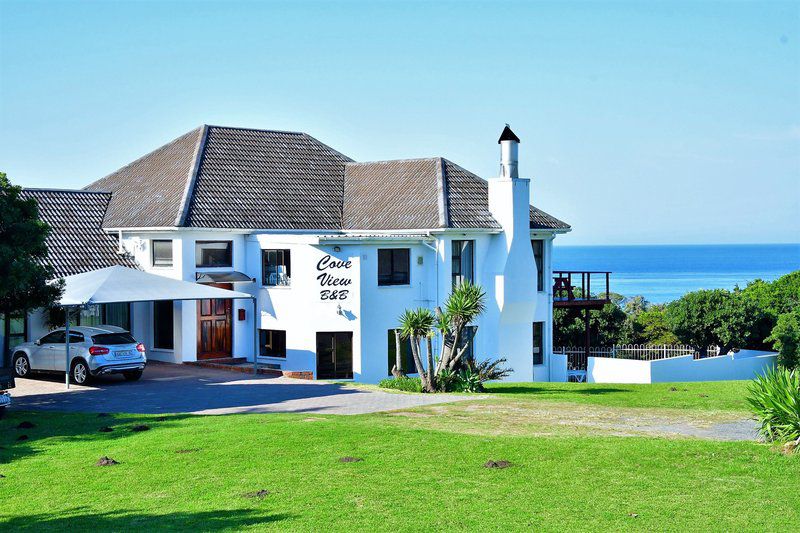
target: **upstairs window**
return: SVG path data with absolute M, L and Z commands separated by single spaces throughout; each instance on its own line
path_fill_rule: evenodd
M 173 253 L 172 240 L 151 240 L 152 265 L 155 267 L 173 267 Z
M 410 249 L 378 249 L 378 286 L 410 285 Z
M 232 241 L 196 241 L 195 251 L 196 257 L 196 267 L 232 267 Z
M 452 286 L 456 287 L 467 281 L 474 284 L 474 241 L 470 240 L 454 240 L 452 243 Z
M 291 277 L 291 269 L 290 250 L 284 249 L 266 249 L 262 251 L 262 284 L 265 286 L 289 286 Z
M 533 253 L 537 270 L 537 291 L 545 291 L 544 282 L 544 240 L 532 240 L 531 242 L 533 250 Z

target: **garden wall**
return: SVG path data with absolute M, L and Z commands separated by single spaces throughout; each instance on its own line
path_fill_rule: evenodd
M 591 357 L 588 358 L 587 381 L 597 383 L 650 383 L 729 380 L 744 380 L 751 379 L 775 365 L 777 353 L 751 350 L 742 350 L 732 354 L 695 360 L 692 355 L 682 356 L 652 361 Z

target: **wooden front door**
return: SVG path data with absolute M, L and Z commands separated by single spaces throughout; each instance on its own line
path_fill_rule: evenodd
M 232 300 L 226 299 L 211 299 L 209 300 L 199 300 L 197 304 L 198 308 L 197 315 L 198 319 L 197 360 L 231 357 L 232 353 Z M 232 284 L 219 283 L 209 285 L 221 288 L 231 290 Z
M 353 379 L 352 348 L 352 332 L 322 332 L 317 334 L 317 379 Z

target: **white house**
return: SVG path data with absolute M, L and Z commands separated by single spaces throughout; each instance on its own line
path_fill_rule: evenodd
M 83 310 L 83 323 L 113 322 L 127 326 L 147 347 L 150 358 L 175 363 L 257 355 L 261 364 L 296 375 L 375 382 L 389 375 L 394 356 L 393 330 L 405 308 L 440 306 L 454 285 L 469 278 L 487 292 L 487 311 L 478 321 L 472 349 L 478 358 L 506 357 L 515 381 L 551 380 L 553 302 L 551 253 L 554 236 L 571 230 L 568 225 L 530 205 L 531 181 L 517 176 L 519 140 L 507 126 L 500 137 L 501 167 L 499 175 L 487 181 L 443 158 L 355 162 L 304 133 L 201 126 L 79 191 L 26 190 L 39 200 L 41 216 L 55 227 L 49 248 L 59 276 L 123 263 L 168 277 L 228 287 L 257 296 L 259 312 L 255 317 L 247 302 L 219 301 L 119 304 Z M 23 337 L 35 338 L 46 329 L 42 311 L 28 316 Z M 260 331 L 260 343 L 253 350 L 253 319 Z

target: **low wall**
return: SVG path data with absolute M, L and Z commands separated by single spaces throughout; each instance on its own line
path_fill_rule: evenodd
M 550 355 L 550 363 L 548 367 L 549 375 L 549 382 L 567 382 L 568 378 L 567 371 L 567 355 L 565 354 L 554 353 Z
M 652 361 L 642 361 L 623 359 L 588 357 L 587 381 L 597 383 L 653 383 L 732 380 L 744 380 L 751 379 L 775 365 L 777 354 L 773 352 L 742 350 L 736 353 L 696 360 L 690 355 Z

